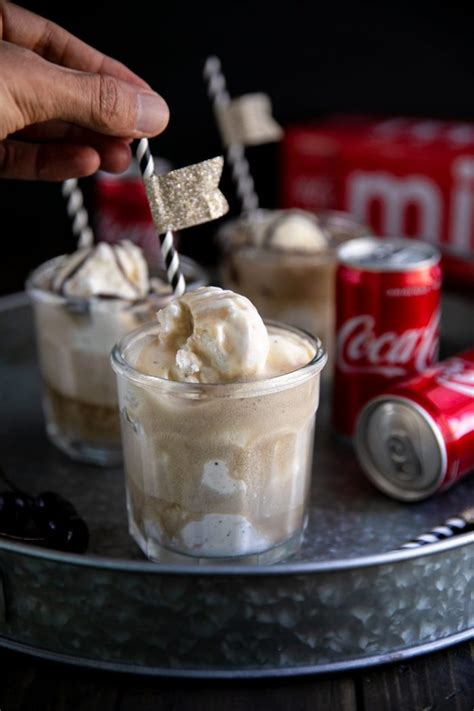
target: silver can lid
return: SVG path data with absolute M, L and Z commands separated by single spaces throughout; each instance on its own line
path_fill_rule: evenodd
M 380 396 L 371 400 L 363 409 L 358 418 L 355 437 L 355 448 L 360 465 L 367 476 L 382 492 L 402 501 L 418 501 L 428 497 L 438 489 L 445 476 L 447 461 L 446 446 L 436 422 L 425 410 L 411 400 L 397 396 Z
M 401 272 L 428 267 L 438 263 L 440 259 L 440 253 L 434 246 L 418 240 L 402 238 L 387 238 L 363 237 L 346 242 L 337 249 L 338 263 L 357 268 L 362 270 L 388 272 Z

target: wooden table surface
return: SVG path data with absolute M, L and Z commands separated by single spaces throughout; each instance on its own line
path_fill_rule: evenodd
M 60 664 L 54 664 L 0 649 L 0 711 L 111 711 L 249 711 L 270 709 L 274 711 L 418 711 L 474 711 L 474 641 L 457 645 L 446 650 L 400 663 L 350 673 L 319 677 L 307 677 L 254 681 L 195 681 L 153 678 L 87 670 Z

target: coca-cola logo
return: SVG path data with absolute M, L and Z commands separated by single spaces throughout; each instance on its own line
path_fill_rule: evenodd
M 341 371 L 355 373 L 376 373 L 391 377 L 401 377 L 415 372 L 421 372 L 431 365 L 437 354 L 439 317 L 439 312 L 436 310 L 429 324 L 425 327 L 407 330 L 401 333 L 390 331 L 375 335 L 375 318 L 369 314 L 360 315 L 346 321 L 339 330 L 337 338 L 337 365 Z
M 436 382 L 441 385 L 464 395 L 474 398 L 474 363 L 458 358 L 452 358 L 447 363 L 440 374 L 436 377 Z

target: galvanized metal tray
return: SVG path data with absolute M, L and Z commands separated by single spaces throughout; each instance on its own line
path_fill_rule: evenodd
M 350 446 L 335 439 L 329 428 L 329 396 L 323 392 L 318 419 L 313 492 L 309 523 L 301 552 L 289 561 L 269 567 L 166 566 L 147 563 L 127 533 L 123 476 L 120 469 L 103 470 L 70 462 L 46 440 L 40 406 L 40 381 L 36 363 L 31 312 L 24 295 L 0 298 L 0 391 L 3 410 L 0 422 L 1 465 L 18 484 L 33 493 L 52 488 L 72 500 L 91 528 L 91 546 L 88 555 L 64 554 L 0 540 L 0 645 L 55 660 L 100 668 L 155 675 L 194 677 L 256 677 L 324 672 L 354 668 L 412 656 L 474 636 L 474 532 L 412 551 L 394 551 L 400 544 L 474 503 L 474 477 L 465 479 L 447 493 L 417 504 L 400 504 L 379 493 L 361 474 Z M 444 353 L 455 351 L 474 342 L 471 303 L 445 301 Z

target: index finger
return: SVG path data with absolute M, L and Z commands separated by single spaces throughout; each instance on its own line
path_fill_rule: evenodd
M 143 87 L 147 89 L 151 88 L 146 82 L 120 62 L 107 56 L 83 42 L 55 23 L 25 9 L 8 2 L 4 3 L 0 0 L 0 40 L 4 40 L 33 51 L 49 61 L 68 68 L 91 73 L 108 74 Z

